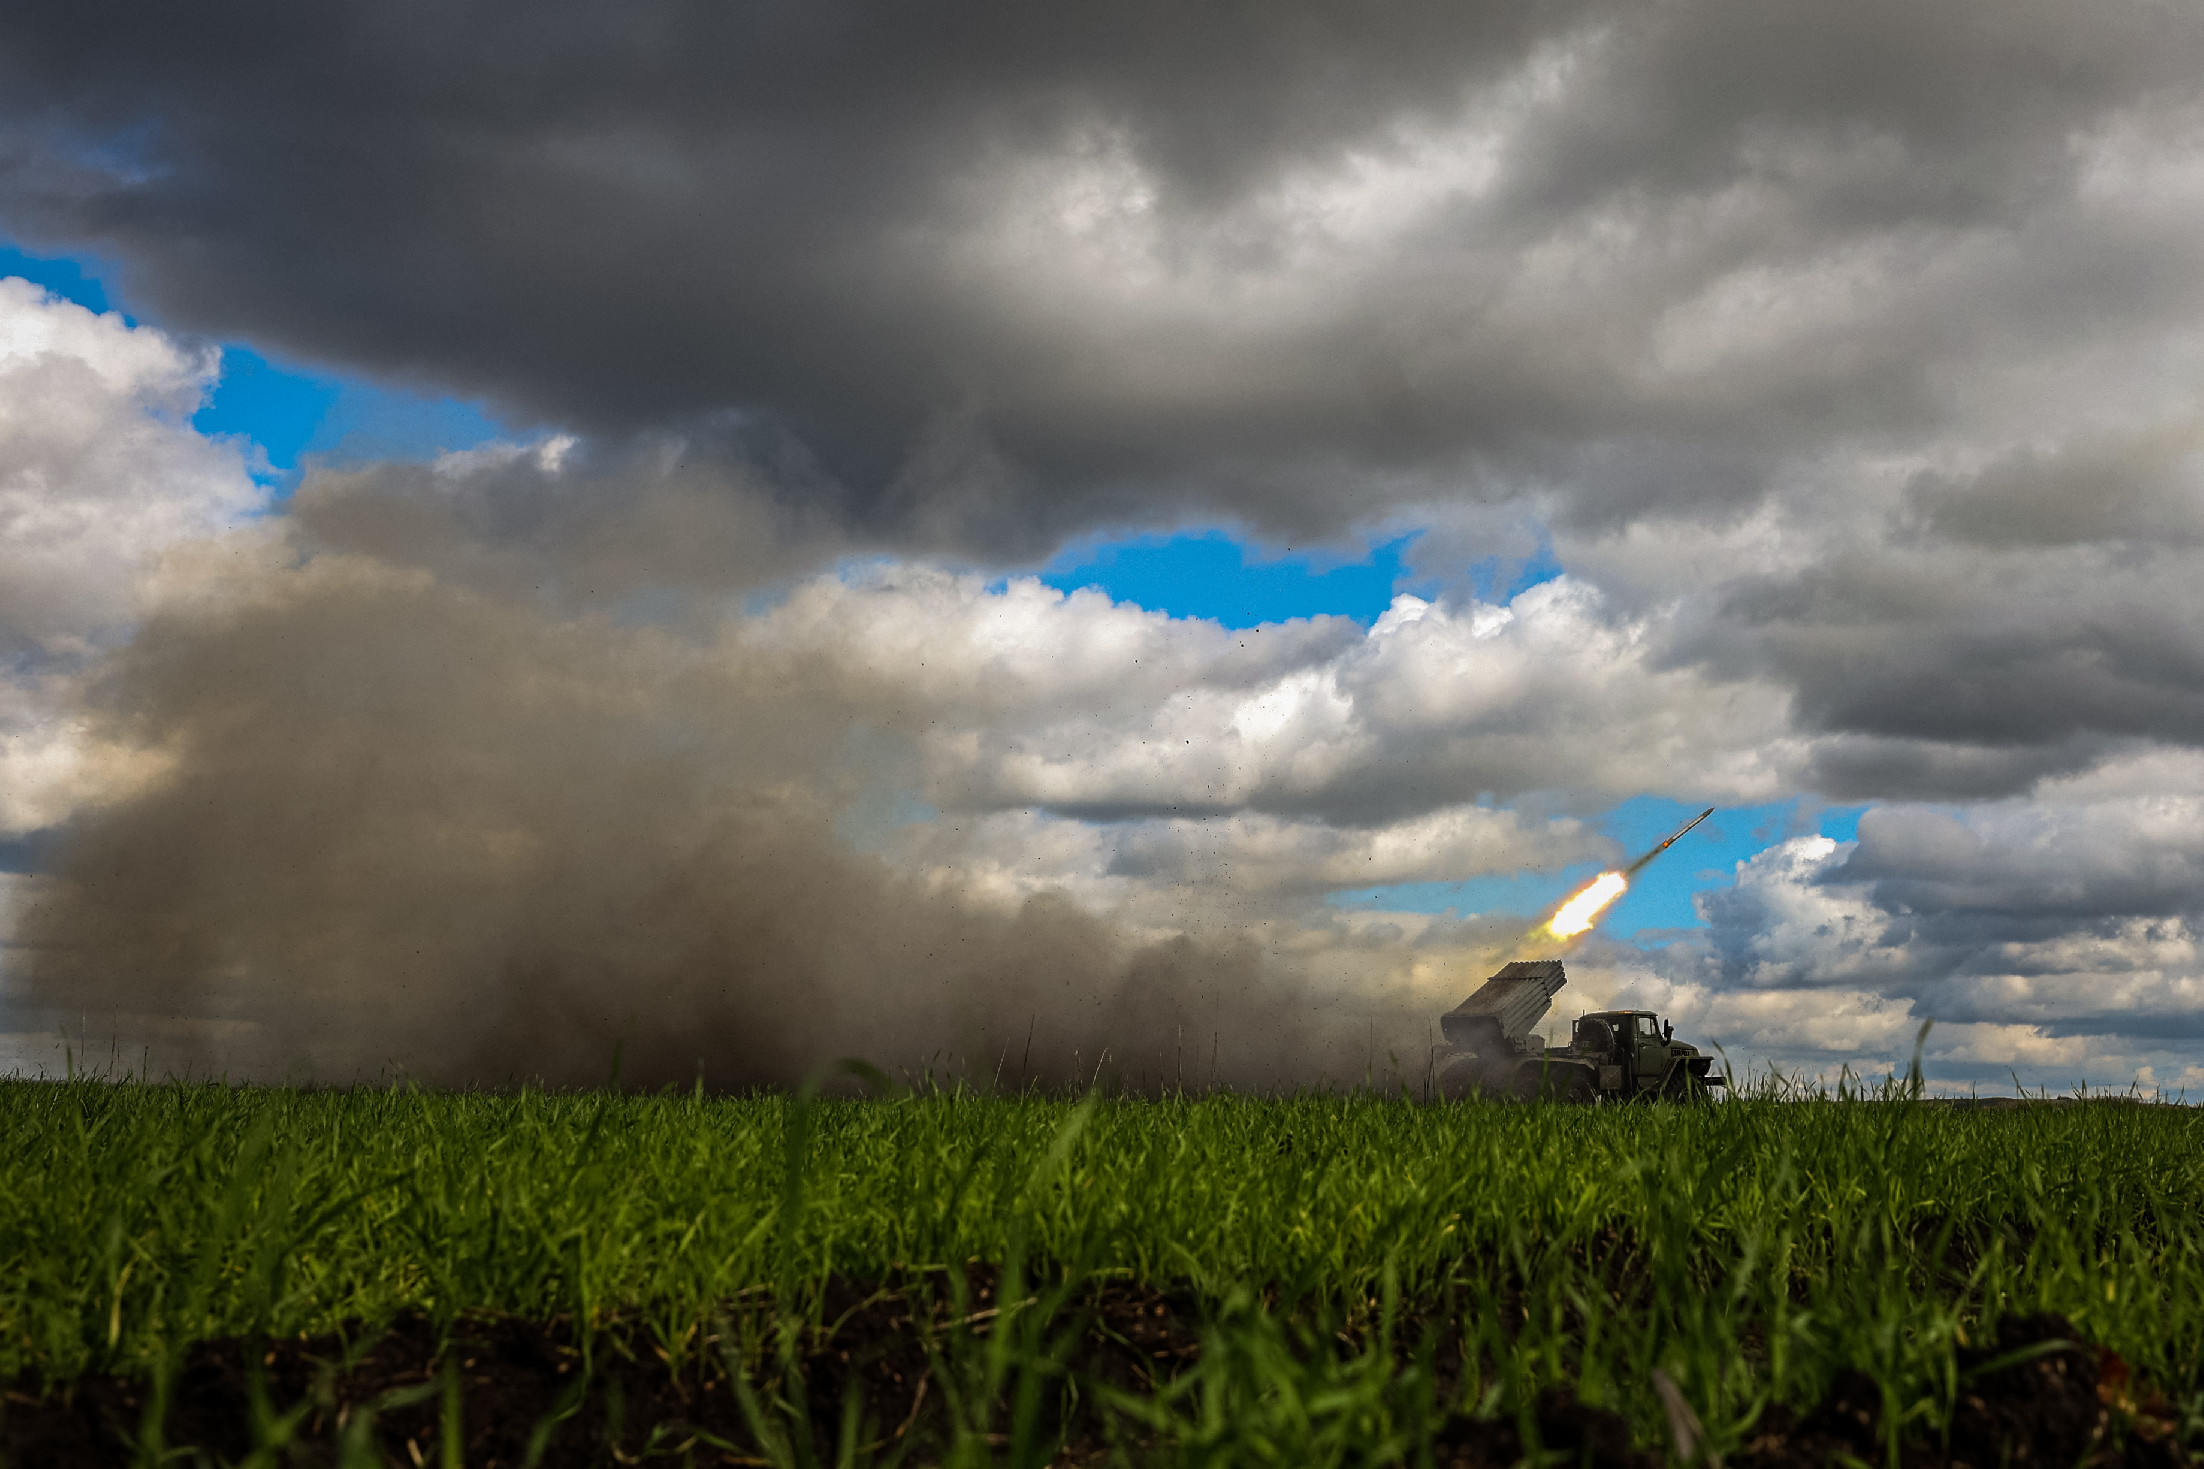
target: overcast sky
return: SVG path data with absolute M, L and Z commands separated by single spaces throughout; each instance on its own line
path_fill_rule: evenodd
M 1740 1058 L 1816 1074 L 1902 1065 L 1925 1018 L 1940 1082 L 2204 1086 L 2204 10 L 2163 3 L 1112 5 L 1081 14 L 1011 5 L 207 3 L 145 11 L 74 0 L 0 14 L 0 240 L 0 470 L 0 855 L 12 1054 L 43 1064 L 64 1026 L 216 1067 L 372 1072 L 420 1037 L 357 1030 L 390 997 L 305 935 L 403 931 L 433 1015 L 540 983 L 594 1018 L 545 1048 L 581 1055 L 651 964 L 714 1045 L 699 977 L 741 920 L 679 903 L 799 846 L 831 872 L 775 941 L 837 1019 L 783 1036 L 761 1076 L 826 1046 L 895 1044 L 849 1019 L 910 980 L 846 932 L 858 907 L 986 924 L 1074 911 L 1119 1015 L 1173 950 L 1203 983 L 1393 1038 L 1460 997 L 1541 908 L 1702 805 L 1723 807 L 1571 961 L 1572 1003 L 1647 1003 Z M 542 931 L 544 910 L 689 934 L 681 961 Z M 613 789 L 712 817 L 684 842 L 599 809 Z M 1092 1056 L 1124 1022 L 1063 1014 L 1064 1045 Z

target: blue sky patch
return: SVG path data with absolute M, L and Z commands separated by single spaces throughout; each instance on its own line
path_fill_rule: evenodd
M 261 445 L 278 479 L 293 480 L 303 456 L 315 455 L 340 464 L 380 459 L 421 460 L 449 451 L 467 449 L 506 435 L 504 429 L 476 405 L 460 399 L 410 393 L 343 376 L 306 371 L 273 361 L 246 347 L 230 345 L 223 349 L 222 375 L 213 393 L 191 422 L 201 433 L 242 435 Z
M 427 459 L 447 451 L 471 448 L 504 435 L 504 430 L 479 407 L 463 400 L 391 390 L 359 379 L 304 370 L 273 361 L 245 346 L 225 346 L 221 378 L 205 406 L 193 418 L 193 426 L 205 434 L 240 434 L 262 445 L 271 468 L 285 479 L 294 476 L 302 456 L 315 455 L 343 464 L 378 459 Z
M 223 344 L 221 378 L 191 422 L 200 433 L 243 436 L 260 445 L 277 480 L 292 479 L 303 455 L 321 455 L 341 463 L 377 459 L 424 459 L 446 451 L 475 447 L 509 432 L 476 404 L 457 398 L 386 388 L 349 375 L 318 372 L 287 364 L 238 343 Z M 44 257 L 0 241 L 0 277 L 19 276 L 64 299 L 102 313 L 118 308 L 101 273 L 114 269 L 91 257 Z
M 1537 547 L 1527 558 L 1487 557 L 1472 561 L 1464 570 L 1467 586 L 1477 599 L 1486 603 L 1504 604 L 1531 587 L 1557 578 L 1564 573 L 1549 532 L 1539 526 Z
M 1113 599 L 1177 617 L 1215 619 L 1229 628 L 1246 628 L 1295 618 L 1329 614 L 1349 617 L 1367 626 L 1386 611 L 1405 577 L 1403 554 L 1415 537 L 1409 534 L 1373 547 L 1359 560 L 1331 551 L 1269 550 L 1220 527 L 1192 531 L 1085 539 L 1064 548 L 1041 573 L 1042 582 L 1067 592 L 1087 587 L 1101 588 Z
M 1113 599 L 1176 617 L 1213 619 L 1234 630 L 1318 614 L 1345 616 L 1367 627 L 1388 609 L 1397 592 L 1437 598 L 1451 586 L 1469 589 L 1479 600 L 1503 602 L 1563 572 L 1546 536 L 1530 558 L 1486 558 L 1440 575 L 1423 575 L 1410 562 L 1418 531 L 1377 543 L 1358 556 L 1333 549 L 1270 548 L 1227 526 L 1170 532 L 1091 536 L 1064 547 L 1040 573 L 1040 581 L 1064 591 L 1098 587 Z
M 86 261 L 77 258 L 36 256 L 23 251 L 10 243 L 0 240 L 0 278 L 20 276 L 52 294 L 102 314 L 112 309 L 106 288 Z
M 336 382 L 279 367 L 248 348 L 232 346 L 224 348 L 221 376 L 213 392 L 192 420 L 193 427 L 203 434 L 243 435 L 262 446 L 271 469 L 288 474 L 342 390 Z
M 445 452 L 472 448 L 510 434 L 478 404 L 461 399 L 389 389 L 354 379 L 329 376 L 318 380 L 335 386 L 336 394 L 304 443 L 303 452 L 347 462 L 381 459 L 426 459 Z

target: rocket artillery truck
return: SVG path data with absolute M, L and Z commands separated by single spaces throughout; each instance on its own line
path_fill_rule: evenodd
M 1507 963 L 1460 1005 L 1440 1018 L 1445 1042 L 1435 1049 L 1433 1062 L 1439 1095 L 1450 1098 L 1481 1094 L 1525 1100 L 1542 1099 L 1589 1102 L 1605 1099 L 1705 1099 L 1710 1088 L 1726 1086 L 1726 1078 L 1711 1071 L 1712 1059 L 1691 1045 L 1673 1040 L 1673 1024 L 1664 1025 L 1653 1011 L 1605 1010 L 1577 1017 L 1567 1047 L 1550 1048 L 1531 1030 L 1550 1010 L 1553 997 L 1568 981 L 1559 959 Z

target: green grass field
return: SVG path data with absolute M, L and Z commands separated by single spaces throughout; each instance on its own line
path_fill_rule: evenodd
M 1147 1283 L 1202 1303 L 1201 1356 L 1133 1415 L 1185 1461 L 1257 1462 L 1266 1442 L 1329 1446 L 1277 1462 L 1402 1462 L 1447 1410 L 1506 1416 L 1552 1382 L 1626 1415 L 1643 1445 L 1667 1442 L 1655 1368 L 1682 1390 L 1716 1449 L 1738 1445 L 1770 1403 L 1811 1404 L 1843 1368 L 1865 1370 L 1906 1433 L 1934 1433 L 1964 1388 L 1954 1363 L 2004 1315 L 2057 1311 L 2195 1418 L 2204 1377 L 2204 1116 L 2186 1109 L 2098 1104 L 1971 1113 L 1904 1102 L 1746 1099 L 1699 1107 L 1424 1106 L 1375 1096 L 1077 1101 L 949 1095 L 849 1102 L 582 1094 L 460 1095 L 13 1081 L 0 1095 L 0 1373 L 51 1382 L 93 1371 L 155 1377 L 194 1339 L 368 1329 L 414 1307 L 440 1322 L 481 1310 L 637 1330 L 678 1358 L 736 1311 L 799 1323 L 817 1316 L 829 1278 L 869 1283 L 975 1260 L 1010 1265 L 1049 1302 L 1098 1279 Z M 1049 1350 L 1040 1329 L 995 1335 L 992 1385 L 1008 1381 L 1003 1352 Z M 772 1333 L 743 1338 L 769 1415 Z M 1000 1423 L 972 1442 L 1006 1442 Z

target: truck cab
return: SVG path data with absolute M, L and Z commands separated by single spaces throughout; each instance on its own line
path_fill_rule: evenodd
M 1711 1061 L 1689 1044 L 1673 1041 L 1673 1024 L 1664 1024 L 1655 1012 L 1640 1010 L 1611 1010 L 1580 1015 L 1574 1023 L 1568 1052 L 1600 1067 L 1597 1091 L 1604 1095 L 1682 1094 L 1724 1084 L 1722 1077 L 1711 1075 Z

